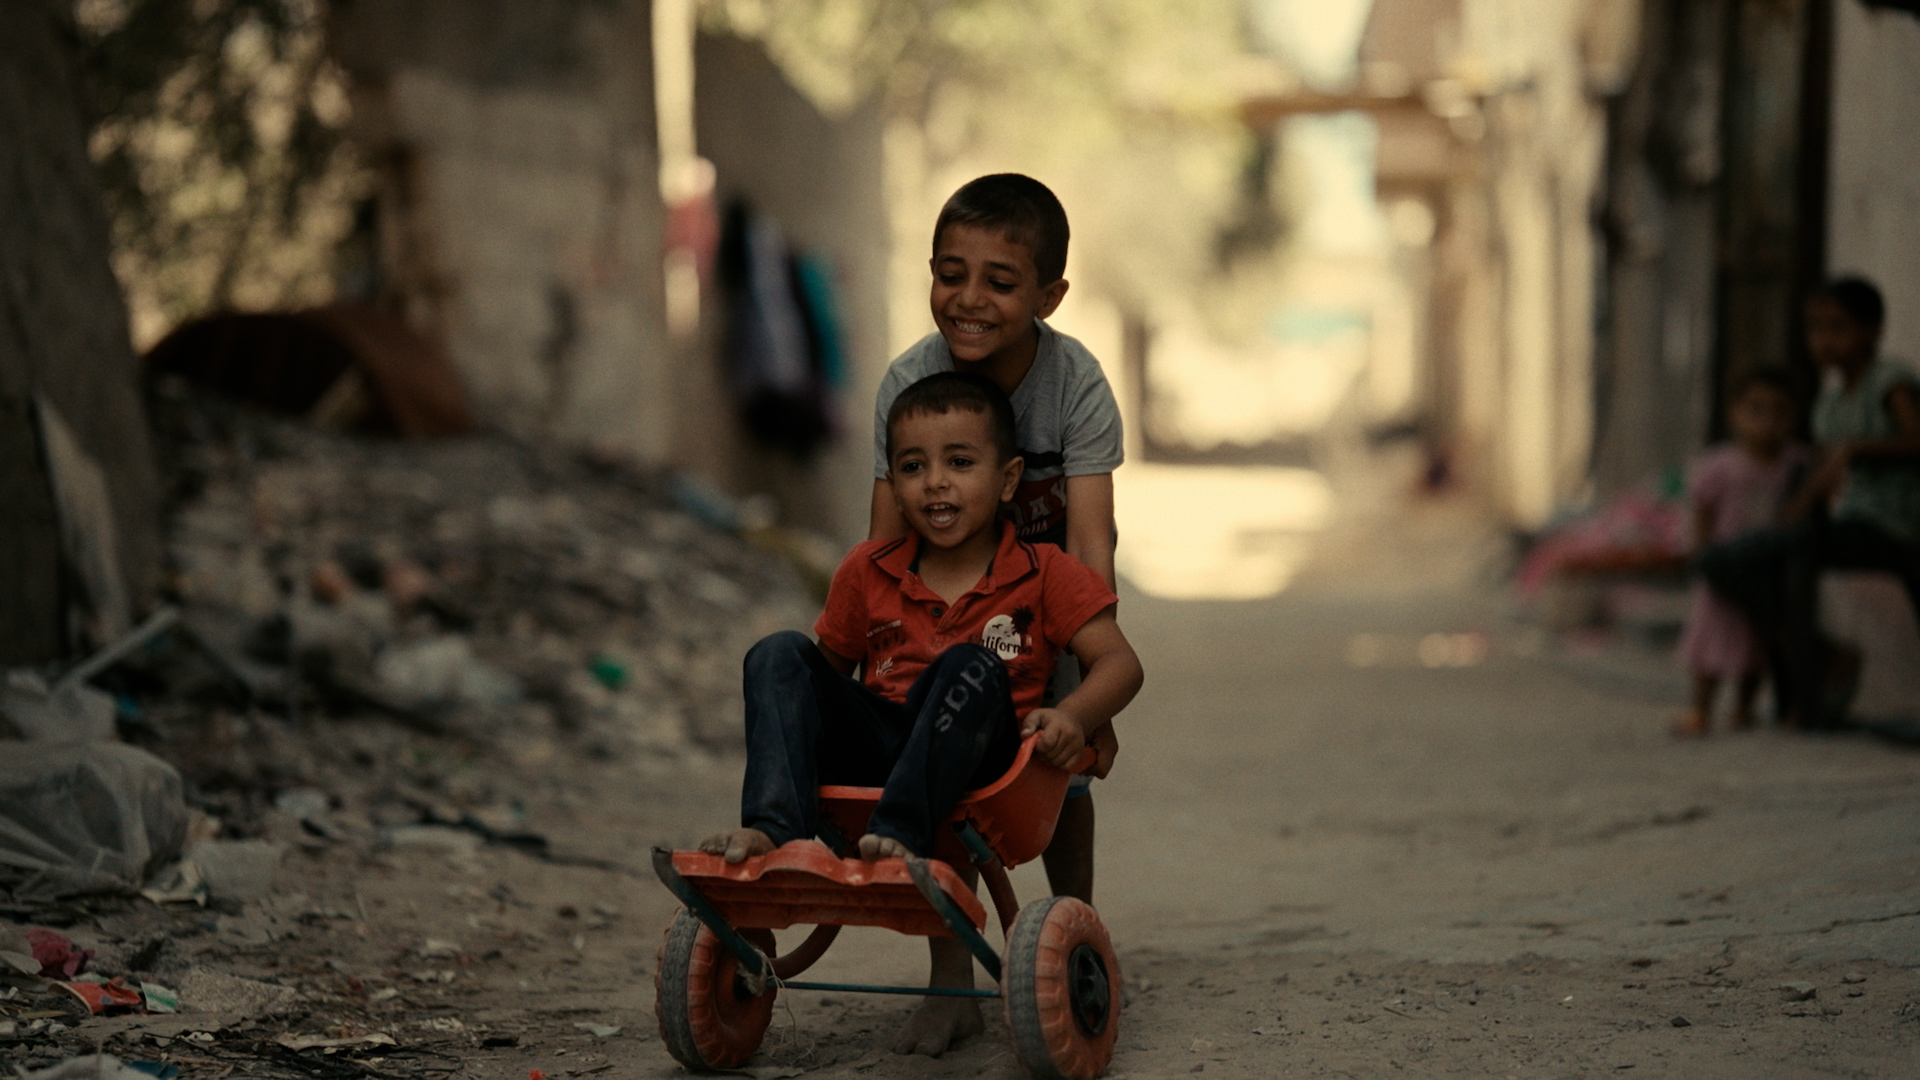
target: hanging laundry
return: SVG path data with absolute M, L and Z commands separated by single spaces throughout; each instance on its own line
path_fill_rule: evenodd
M 837 353 L 838 328 L 836 320 L 809 313 L 803 302 L 798 271 L 776 221 L 737 201 L 729 209 L 721 248 L 721 277 L 728 305 L 726 363 L 736 405 L 750 433 L 761 442 L 806 458 L 832 436 L 833 428 L 828 409 L 826 381 L 822 375 L 821 325 L 827 325 Z

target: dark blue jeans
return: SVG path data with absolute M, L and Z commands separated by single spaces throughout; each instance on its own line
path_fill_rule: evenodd
M 1769 650 L 1777 707 L 1795 713 L 1807 727 L 1825 727 L 1842 723 L 1844 702 L 1828 701 L 1823 682 L 1828 649 L 1818 631 L 1818 574 L 1826 568 L 1888 570 L 1901 577 L 1916 615 L 1920 618 L 1920 545 L 1909 544 L 1866 521 L 1840 519 L 1810 521 L 1746 535 L 1704 549 L 1698 559 L 1698 569 L 1712 588 L 1746 615 Z
M 937 828 L 964 793 L 997 780 L 1012 764 L 1020 743 L 1005 665 L 996 654 L 978 645 L 960 644 L 946 651 L 917 678 L 903 703 L 892 702 L 856 680 L 837 673 L 807 636 L 788 630 L 763 639 L 749 651 L 744 662 L 747 762 L 742 794 L 741 826 L 761 829 L 777 844 L 816 836 L 821 827 L 817 788 L 822 784 L 881 787 L 884 791 L 867 827 L 870 832 L 896 839 L 918 855 L 931 855 Z

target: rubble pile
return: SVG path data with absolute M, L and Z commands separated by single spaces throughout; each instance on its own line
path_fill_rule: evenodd
M 612 930 L 636 867 L 629 834 L 651 798 L 668 799 L 741 740 L 740 660 L 761 635 L 810 623 L 826 543 L 768 527 L 766 512 L 691 481 L 489 434 L 415 442 L 359 438 L 164 389 L 149 404 L 167 489 L 165 605 L 77 665 L 0 672 L 0 1061 L 60 1077 L 127 1073 L 180 1077 L 453 1075 L 464 1056 L 602 1036 L 608 1003 L 546 1023 L 526 1008 L 530 986 L 605 995 L 631 976 L 627 952 L 588 944 Z
M 813 603 L 791 563 L 676 506 L 671 485 L 626 467 L 486 435 L 431 441 L 369 441 L 174 394 L 155 402 L 155 423 L 170 472 L 169 587 L 183 610 L 183 625 L 212 661 L 210 675 L 242 686 L 256 706 L 285 715 L 383 713 L 429 731 L 451 731 L 490 741 L 560 733 L 579 738 L 601 756 L 730 748 L 740 740 L 739 662 L 747 647 L 772 630 L 809 624 Z M 713 520 L 725 496 L 696 490 L 699 498 L 678 500 Z

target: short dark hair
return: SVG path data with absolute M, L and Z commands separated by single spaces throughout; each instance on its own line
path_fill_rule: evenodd
M 1070 233 L 1066 212 L 1054 194 L 1042 183 L 1023 174 L 1007 173 L 982 176 L 962 186 L 948 199 L 937 218 L 934 236 L 935 254 L 946 229 L 953 224 L 1000 231 L 1029 249 L 1041 286 L 1050 285 L 1064 276 Z
M 1732 392 L 1726 400 L 1730 403 L 1736 402 L 1755 389 L 1772 389 L 1784 395 L 1791 401 L 1799 401 L 1799 391 L 1790 373 L 1784 367 L 1764 367 L 1746 370 L 1734 381 Z
M 899 421 L 910 415 L 947 413 L 957 408 L 987 416 L 989 434 L 1003 464 L 1018 454 L 1014 413 L 1010 401 L 1002 390 L 988 378 L 976 374 L 948 371 L 929 375 L 910 385 L 897 396 L 887 413 L 886 452 L 890 469 L 894 450 L 894 429 Z
M 1870 328 L 1883 326 L 1885 314 L 1885 304 L 1880 290 L 1868 279 L 1858 276 L 1845 276 L 1828 281 L 1814 292 L 1811 299 L 1831 301 L 1840 307 L 1861 326 Z

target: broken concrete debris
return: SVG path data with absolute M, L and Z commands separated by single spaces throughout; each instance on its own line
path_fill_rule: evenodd
M 372 442 L 178 396 L 156 403 L 156 420 L 175 470 L 176 500 L 168 542 L 171 582 L 192 634 L 214 652 L 256 705 L 275 712 L 382 713 L 430 730 L 586 733 L 613 751 L 678 755 L 692 746 L 727 747 L 739 740 L 738 665 L 747 647 L 773 629 L 808 626 L 813 602 L 790 557 L 767 550 L 807 546 L 791 538 L 756 546 L 731 529 L 768 531 L 768 509 L 758 501 L 730 504 L 725 494 L 691 480 L 671 481 L 490 435 L 426 442 Z
M 588 936 L 611 919 L 573 914 L 559 931 L 509 925 L 502 917 L 528 906 L 503 882 L 486 891 L 463 880 L 517 851 L 571 868 L 612 866 L 611 853 L 549 844 L 528 826 L 530 806 L 571 805 L 568 764 L 588 760 L 632 767 L 634 777 L 671 775 L 739 742 L 739 660 L 759 636 L 809 624 L 815 602 L 791 552 L 829 545 L 768 529 L 764 504 L 733 506 L 713 491 L 487 435 L 442 442 L 377 443 L 164 394 L 153 410 L 170 465 L 169 606 L 72 669 L 0 671 L 0 718 L 18 741 L 0 764 L 0 893 L 15 917 L 53 922 L 100 956 L 93 968 L 44 974 L 27 941 L 0 940 L 0 993 L 28 993 L 0 1011 L 29 1068 L 103 1046 L 169 1055 L 237 1054 L 263 1064 L 407 1052 L 436 1038 L 517 1046 L 521 1033 L 461 1029 L 438 1009 L 475 991 L 476 967 L 540 942 L 566 967 L 594 961 Z M 498 905 L 384 963 L 363 951 L 386 900 L 353 888 L 319 903 L 298 890 L 318 868 L 378 878 L 428 865 L 456 876 L 447 893 Z M 360 942 L 360 959 L 283 967 L 288 950 Z M 622 1028 L 598 1021 L 575 1032 L 604 1040 Z

